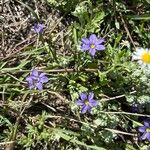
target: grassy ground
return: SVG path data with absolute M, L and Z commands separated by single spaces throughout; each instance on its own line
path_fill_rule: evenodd
M 86 149 L 91 150 L 149 150 L 149 138 L 141 140 L 142 133 L 137 129 L 143 125 L 144 121 L 149 121 L 150 115 L 150 91 L 150 76 L 149 72 L 150 60 L 150 53 L 146 58 L 146 67 L 141 66 L 139 62 L 133 60 L 133 54 L 137 51 L 137 47 L 150 48 L 150 0 L 123 1 L 115 0 L 103 0 L 91 1 L 75 0 L 71 1 L 67 0 L 1 0 L 0 5 L 0 27 L 1 25 L 0 35 L 1 42 L 0 53 L 0 150 L 82 150 Z M 95 34 L 99 38 L 103 38 L 104 42 L 105 50 L 96 52 L 92 57 L 89 52 L 84 52 L 81 48 L 83 38 L 88 38 L 91 34 Z M 34 89 L 30 89 L 27 80 L 33 69 L 37 69 L 40 73 L 44 72 L 46 77 L 48 77 L 48 82 L 43 84 L 43 90 Z M 81 93 L 87 93 L 94 92 L 94 98 L 98 104 L 89 112 L 83 114 L 80 106 L 77 105 L 77 101 L 80 97 Z M 43 24 L 45 29 L 40 33 L 36 33 L 33 26 L 37 23 Z M 150 125 L 145 132 L 149 133 Z

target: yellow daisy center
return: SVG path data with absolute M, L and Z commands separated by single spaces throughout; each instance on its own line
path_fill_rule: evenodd
M 96 45 L 92 44 L 91 43 L 90 48 L 94 49 L 92 48 L 95 48 L 95 46 Z
M 90 101 L 86 100 L 83 102 L 87 105 L 90 103 L 88 102 Z
M 150 64 L 150 52 L 146 52 L 142 55 L 142 59 L 144 63 Z
M 148 128 L 147 127 L 146 132 L 150 132 L 150 128 Z

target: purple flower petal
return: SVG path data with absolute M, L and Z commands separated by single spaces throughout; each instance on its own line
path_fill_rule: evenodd
M 40 82 L 43 83 L 47 83 L 48 81 L 48 77 L 47 76 L 43 76 L 40 78 Z
M 43 84 L 39 82 L 36 84 L 36 87 L 40 90 L 44 89 L 43 88 Z
M 84 101 L 83 100 L 79 100 L 77 102 L 76 100 L 76 104 L 79 106 L 82 105 L 80 106 L 84 105 Z
M 141 136 L 142 141 L 143 139 L 144 141 L 147 137 L 147 133 L 146 132 L 142 134 L 144 135 Z
M 81 99 L 82 100 L 84 100 L 82 101 L 87 100 L 87 95 L 85 93 L 81 93 L 79 94 Z
M 88 105 L 84 105 L 81 110 L 81 114 L 82 112 L 83 114 L 87 112 L 90 108 L 90 106 Z
M 138 129 L 139 132 L 144 133 L 146 131 L 146 127 L 144 126 L 140 127 Z
M 149 127 L 150 127 L 150 125 L 148 121 L 144 121 L 144 126 Z
M 90 45 L 90 42 L 88 38 L 84 38 L 81 40 L 84 44 L 89 45 Z
M 96 52 L 96 49 L 90 49 L 89 52 L 92 56 L 94 56 Z
M 90 106 L 93 106 L 91 107 L 96 106 L 97 106 L 97 101 L 92 99 L 93 100 L 88 101 L 90 102 Z
M 82 44 L 84 45 L 81 45 L 81 50 L 85 51 L 89 49 L 90 47 L 90 46 L 86 44 Z
M 93 107 L 89 107 L 87 111 L 90 113 L 92 108 Z
M 38 74 L 38 71 L 35 69 L 33 69 L 31 74 L 32 76 L 36 76 L 37 78 Z
M 43 32 L 44 26 L 43 24 L 38 23 L 34 25 L 34 31 L 35 33 L 39 33 Z
M 102 38 L 100 39 L 98 39 L 96 43 L 99 44 L 103 43 L 104 41 L 104 39 Z
M 35 87 L 31 81 L 29 84 L 29 89 L 33 89 Z
M 94 93 L 90 92 L 88 96 L 88 100 L 92 100 L 94 96 Z
M 40 78 L 46 75 L 46 73 L 41 73 L 39 76 Z
M 96 45 L 96 49 L 99 50 L 104 50 L 105 48 L 105 46 L 101 45 Z
M 35 76 L 31 75 L 32 80 L 37 81 L 39 81 L 39 77 L 37 76 Z
M 150 141 L 150 131 L 149 133 L 148 131 L 147 136 L 148 141 Z
M 91 34 L 89 38 L 90 42 L 93 44 L 95 44 L 97 40 L 97 38 L 95 34 Z
M 26 81 L 31 82 L 32 82 L 32 76 L 27 76 L 26 79 Z

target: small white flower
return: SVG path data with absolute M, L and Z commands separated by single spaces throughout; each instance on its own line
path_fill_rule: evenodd
M 129 41 L 123 40 L 122 40 L 120 44 L 122 47 L 127 46 L 125 47 L 130 48 L 130 44 Z
M 143 48 L 136 48 L 136 50 L 133 54 L 132 56 L 132 60 L 137 60 L 138 62 L 141 66 L 141 68 L 145 70 L 145 69 L 149 69 L 146 71 L 149 71 L 150 69 L 150 49 L 146 48 L 145 49 Z

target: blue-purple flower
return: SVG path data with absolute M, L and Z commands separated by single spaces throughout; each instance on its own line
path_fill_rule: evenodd
M 40 73 L 35 69 L 33 69 L 28 77 L 26 77 L 26 81 L 28 81 L 29 88 L 31 89 L 35 88 L 35 89 L 39 88 L 37 89 L 42 90 L 43 88 L 43 83 L 47 83 L 48 81 L 48 77 L 44 75 L 46 74 L 44 73 Z
M 33 29 L 35 33 L 42 33 L 44 29 L 44 24 L 39 23 L 35 23 Z
M 80 41 L 82 41 L 81 46 L 81 50 L 84 51 L 89 51 L 89 52 L 93 57 L 95 55 L 96 51 L 101 51 L 105 49 L 105 47 L 102 43 L 104 42 L 104 39 L 102 38 L 98 39 L 95 34 L 91 34 L 89 38 L 84 38 Z
M 149 142 L 150 140 L 150 122 L 148 121 L 144 121 L 144 126 L 139 127 L 138 130 L 138 131 L 142 133 L 141 139 L 144 140 L 147 138 Z
M 134 102 L 133 104 L 132 102 L 131 111 L 134 113 L 138 113 L 140 110 L 140 105 L 138 103 Z
M 83 114 L 87 112 L 87 111 L 90 112 L 92 108 L 93 107 L 97 105 L 97 101 L 93 99 L 94 95 L 95 94 L 91 92 L 91 93 L 88 94 L 84 93 L 80 93 L 79 96 L 80 94 L 80 99 L 77 99 L 79 100 L 75 103 L 79 106 L 82 106 L 81 110 L 81 114 L 82 112 Z

